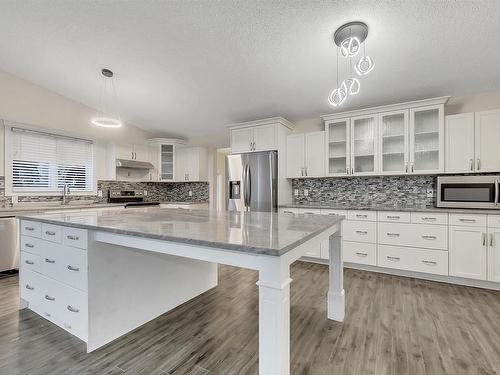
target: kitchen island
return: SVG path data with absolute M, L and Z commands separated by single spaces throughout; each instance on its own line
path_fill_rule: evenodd
M 217 285 L 217 263 L 257 270 L 259 274 L 259 373 L 263 375 L 290 374 L 290 265 L 304 254 L 308 248 L 328 238 L 330 244 L 328 308 L 328 319 L 339 321 L 344 319 L 345 299 L 343 284 L 343 272 L 341 230 L 342 216 L 310 217 L 306 215 L 290 215 L 256 212 L 225 212 L 219 213 L 203 210 L 143 208 L 123 211 L 96 211 L 20 216 L 21 250 L 20 307 L 32 310 L 85 341 L 89 352 L 100 347 Z

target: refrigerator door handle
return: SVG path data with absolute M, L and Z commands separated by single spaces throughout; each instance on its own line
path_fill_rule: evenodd
M 247 174 L 248 192 L 248 210 L 250 210 L 251 202 L 251 172 L 250 165 L 248 165 L 247 168 Z
M 275 179 L 274 174 L 276 166 L 274 154 L 270 152 L 269 156 L 270 168 L 270 177 L 271 205 L 272 211 L 276 211 L 277 206 L 276 199 L 275 191 L 276 193 L 275 183 Z
M 243 198 L 245 209 L 247 206 L 247 166 L 246 164 L 243 168 L 242 182 L 243 184 Z

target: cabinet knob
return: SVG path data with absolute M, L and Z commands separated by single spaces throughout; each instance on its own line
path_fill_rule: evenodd
M 30 260 L 25 260 L 25 263 L 29 265 L 34 265 L 34 262 Z
M 81 270 L 77 267 L 74 267 L 70 265 L 68 265 L 67 268 L 68 270 L 73 271 L 78 271 Z

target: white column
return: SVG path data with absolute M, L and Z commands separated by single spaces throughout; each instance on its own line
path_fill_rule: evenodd
M 289 266 L 282 265 L 278 258 L 274 266 L 268 267 L 264 270 L 260 270 L 258 286 L 259 286 L 259 375 L 290 375 L 290 289 Z
M 339 321 L 343 321 L 345 314 L 345 293 L 343 285 L 343 261 L 342 248 L 341 225 L 339 223 L 339 230 L 329 238 L 329 280 L 328 303 L 327 309 L 328 319 Z

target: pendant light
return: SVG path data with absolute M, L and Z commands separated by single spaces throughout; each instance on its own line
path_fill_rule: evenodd
M 101 70 L 102 78 L 102 85 L 100 93 L 100 102 L 99 115 L 91 120 L 92 124 L 100 127 L 111 128 L 117 128 L 122 126 L 122 123 L 117 113 L 116 104 L 117 106 L 117 96 L 113 78 L 114 74 L 110 69 L 104 68 Z

